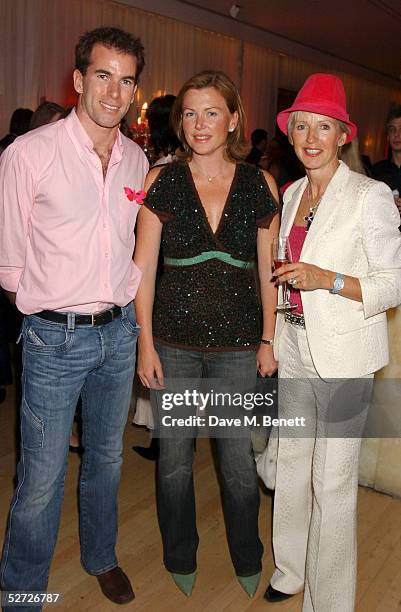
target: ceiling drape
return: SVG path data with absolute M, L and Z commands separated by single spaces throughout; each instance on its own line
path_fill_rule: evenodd
M 137 97 L 137 107 L 161 93 L 176 93 L 185 80 L 200 70 L 210 68 L 225 71 L 240 88 L 248 118 L 248 133 L 257 127 L 263 127 L 271 134 L 274 130 L 277 94 L 278 87 L 297 91 L 309 74 L 318 70 L 331 71 L 329 66 L 313 65 L 293 57 L 280 55 L 274 51 L 147 12 L 120 4 L 111 0 L 1 0 L 0 23 L 1 52 L 0 57 L 0 136 L 7 132 L 10 115 L 15 108 L 21 106 L 36 108 L 42 97 L 66 105 L 73 105 L 75 98 L 71 79 L 74 57 L 74 46 L 83 31 L 102 25 L 112 25 L 121 27 L 141 37 L 146 50 L 146 66 L 141 80 Z M 350 75 L 336 73 L 344 79 L 348 97 L 351 117 L 359 125 L 361 148 L 375 160 L 383 156 L 385 140 L 383 122 L 391 103 L 401 104 L 401 92 Z M 134 118 L 138 108 L 133 108 L 129 119 Z

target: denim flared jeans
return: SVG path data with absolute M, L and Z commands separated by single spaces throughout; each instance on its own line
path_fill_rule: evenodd
M 163 543 L 164 563 L 169 572 L 186 574 L 194 572 L 196 568 L 196 556 L 199 538 L 197 533 L 193 471 L 194 448 L 193 439 L 197 434 L 196 427 L 188 426 L 178 427 L 167 437 L 160 433 L 160 453 L 157 471 L 157 507 Z M 240 437 L 218 436 L 215 440 L 229 550 L 236 574 L 240 576 L 248 576 L 260 572 L 263 547 L 258 535 L 259 494 L 257 473 L 251 445 L 250 430 Z M 245 380 L 248 387 L 256 380 L 256 357 L 254 351 L 201 352 L 166 346 L 158 343 L 156 347 L 162 363 L 165 379 L 174 385 L 174 379 L 191 379 L 195 382 L 204 378 L 225 380 L 230 379 Z M 197 413 L 193 407 L 188 409 L 188 415 Z

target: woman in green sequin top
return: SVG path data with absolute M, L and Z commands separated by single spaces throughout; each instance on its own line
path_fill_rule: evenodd
M 150 171 L 146 182 L 147 198 L 139 214 L 135 262 L 142 272 L 142 280 L 136 299 L 136 312 L 141 331 L 139 340 L 138 373 L 143 384 L 152 389 L 174 388 L 174 380 L 185 378 L 196 382 L 208 378 L 236 381 L 235 391 L 252 390 L 258 370 L 261 376 L 272 375 L 277 368 L 271 345 L 260 341 L 273 339 L 277 293 L 272 279 L 271 243 L 278 230 L 276 183 L 268 173 L 244 163 L 244 112 L 237 89 L 230 79 L 221 72 L 205 71 L 188 80 L 178 94 L 172 113 L 172 124 L 183 146 L 178 161 Z M 192 472 L 193 442 L 199 424 L 197 406 L 186 404 L 181 415 L 192 417 L 191 424 L 160 432 L 160 452 L 157 474 L 157 503 L 166 567 L 181 590 L 189 596 L 195 583 L 198 536 L 196 529 L 194 489 Z M 263 548 L 258 535 L 259 496 L 256 469 L 251 447 L 250 431 L 245 431 L 241 437 L 216 436 L 216 449 L 220 466 L 223 502 L 231 557 L 239 582 L 251 597 L 256 590 L 260 577 Z M 165 270 L 155 292 L 155 278 L 160 245 L 163 249 Z

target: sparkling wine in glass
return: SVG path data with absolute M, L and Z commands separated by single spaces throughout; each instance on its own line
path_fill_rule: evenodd
M 274 269 L 277 270 L 284 265 L 292 262 L 291 250 L 288 236 L 279 236 L 273 239 L 273 255 Z M 290 293 L 288 283 L 284 282 L 282 286 L 283 302 L 277 305 L 277 311 L 280 312 L 290 311 L 296 308 L 296 304 L 292 304 L 290 301 Z

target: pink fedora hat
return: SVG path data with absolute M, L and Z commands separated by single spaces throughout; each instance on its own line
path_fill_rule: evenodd
M 350 132 L 347 136 L 346 142 L 352 141 L 357 135 L 357 126 L 349 120 L 349 116 L 346 107 L 346 96 L 342 80 L 333 74 L 316 73 L 309 76 L 300 90 L 297 95 L 293 105 L 289 108 L 280 112 L 277 116 L 277 122 L 280 129 L 284 134 L 288 135 L 287 125 L 290 114 L 295 111 L 305 111 L 331 117 L 341 121 L 349 127 Z

